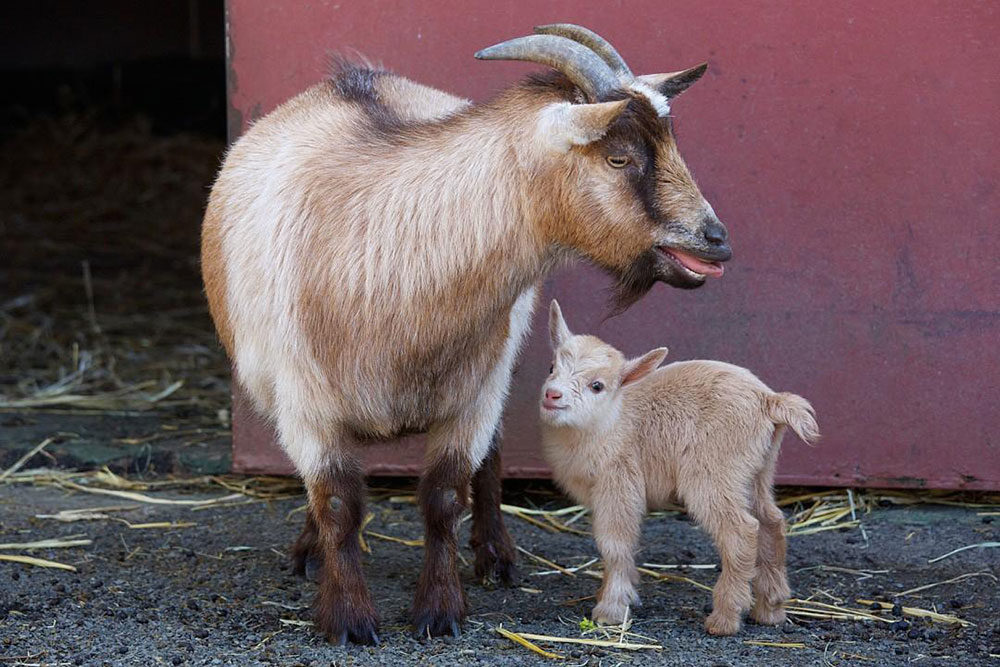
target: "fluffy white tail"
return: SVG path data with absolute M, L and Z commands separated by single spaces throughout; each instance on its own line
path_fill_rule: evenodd
M 820 435 L 814 409 L 808 401 L 800 396 L 790 393 L 774 393 L 764 398 L 767 414 L 776 425 L 787 425 L 804 441 L 808 444 L 812 444 L 818 440 Z

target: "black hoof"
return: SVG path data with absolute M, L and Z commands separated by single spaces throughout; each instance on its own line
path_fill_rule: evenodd
M 497 549 L 493 544 L 480 546 L 476 551 L 475 568 L 476 578 L 486 587 L 493 587 L 498 585 L 506 587 L 512 587 L 516 585 L 520 577 L 512 549 Z
M 366 628 L 365 630 L 359 631 L 354 631 L 342 630 L 338 638 L 334 643 L 340 646 L 346 646 L 349 642 L 359 645 L 371 645 L 375 646 L 379 644 L 380 640 L 376 631 L 372 628 Z
M 461 634 L 460 620 L 445 614 L 434 616 L 426 616 L 415 622 L 414 636 L 418 639 L 426 639 L 430 637 L 444 636 L 449 635 L 455 638 L 459 638 Z
M 357 618 L 353 619 L 332 619 L 332 627 L 325 629 L 324 634 L 331 643 L 341 646 L 345 646 L 349 643 L 360 645 L 378 645 L 380 640 L 377 631 L 377 621 L 373 618 Z M 323 632 L 323 620 L 317 623 Z

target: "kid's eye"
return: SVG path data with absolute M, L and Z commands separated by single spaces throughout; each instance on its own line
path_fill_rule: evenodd
M 595 393 L 600 393 L 604 389 L 604 385 L 601 381 L 596 381 L 590 384 L 590 389 Z
M 621 155 L 611 155 L 606 158 L 607 164 L 613 168 L 619 169 L 623 168 L 629 164 L 630 160 L 629 156 Z
M 554 364 L 551 364 L 549 370 L 549 374 L 551 375 L 554 371 Z

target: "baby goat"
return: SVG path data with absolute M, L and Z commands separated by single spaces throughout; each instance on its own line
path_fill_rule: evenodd
M 774 501 L 772 487 L 775 466 L 786 426 L 809 444 L 820 437 L 811 404 L 795 394 L 773 392 L 746 369 L 715 361 L 685 361 L 657 369 L 668 349 L 659 347 L 632 361 L 596 337 L 570 334 L 556 301 L 551 301 L 549 325 L 555 360 L 543 390 L 541 411 L 543 450 L 560 488 L 593 511 L 593 532 L 606 570 L 593 615 L 595 621 L 621 623 L 630 605 L 640 603 L 635 587 L 639 577 L 634 561 L 643 514 L 675 500 L 681 500 L 695 520 L 711 535 L 721 556 L 722 570 L 713 592 L 713 611 L 704 624 L 709 634 L 728 635 L 738 632 L 745 610 L 760 624 L 777 625 L 786 620 L 783 604 L 790 594 L 785 568 L 784 517 Z

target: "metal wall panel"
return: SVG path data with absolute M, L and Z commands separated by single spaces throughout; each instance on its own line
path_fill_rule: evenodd
M 781 455 L 779 482 L 812 484 L 1000 488 L 1000 353 L 1000 242 L 997 235 L 1000 83 L 1000 12 L 994 3 L 967 1 L 798 3 L 703 0 L 696 2 L 431 2 L 425 3 L 228 0 L 231 124 L 233 132 L 323 76 L 329 52 L 358 52 L 416 80 L 481 100 L 532 68 L 523 64 L 474 61 L 473 51 L 546 22 L 569 21 L 592 27 L 614 42 L 637 72 L 669 71 L 709 60 L 709 74 L 674 104 L 681 148 L 704 192 L 730 230 L 735 254 L 723 279 L 691 293 L 658 286 L 626 314 L 603 322 L 605 278 L 583 266 L 552 277 L 545 296 L 558 295 L 572 328 L 596 333 L 631 354 L 666 343 L 673 359 L 715 358 L 750 367 L 775 389 L 799 392 L 815 403 L 824 439 L 812 449 L 789 437 Z M 536 395 L 549 363 L 542 307 L 518 370 L 505 422 L 504 461 L 508 475 L 534 476 L 547 474 L 537 451 Z M 241 471 L 289 471 L 267 430 L 240 403 L 236 409 L 234 466 Z M 419 442 L 404 448 L 381 446 L 369 452 L 368 464 L 375 473 L 413 472 L 420 465 Z

